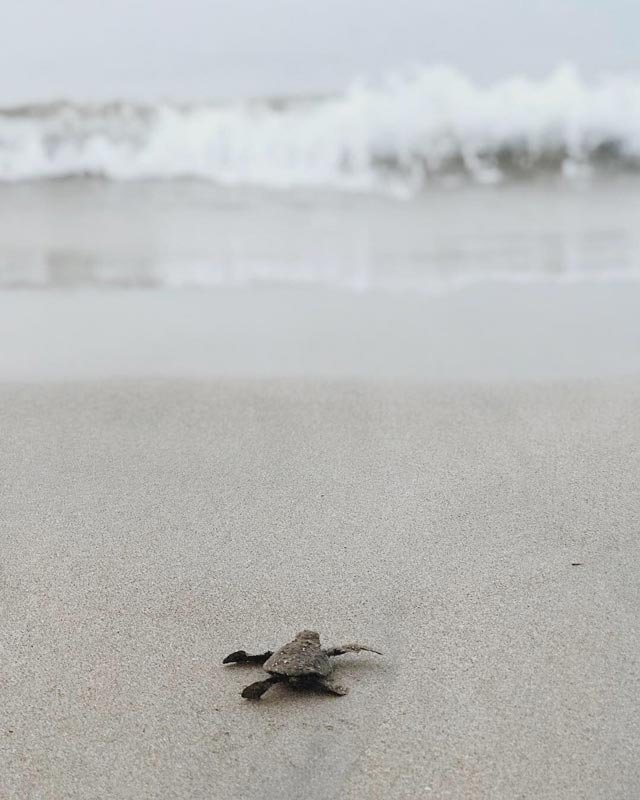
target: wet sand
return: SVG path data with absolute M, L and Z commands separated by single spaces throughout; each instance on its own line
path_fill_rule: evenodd
M 627 378 L 640 375 L 640 284 L 511 286 L 500 284 L 472 287 L 440 297 L 425 297 L 418 294 L 373 292 L 353 293 L 327 289 L 275 286 L 197 290 L 98 290 L 0 291 L 0 380 L 36 381 L 129 378 L 249 379 L 264 378 L 387 380 L 405 382 L 504 382 Z
M 640 796 L 640 541 L 640 383 L 633 381 L 448 386 L 301 381 L 134 381 L 8 384 L 0 388 L 1 577 L 0 794 L 3 798 L 324 798 L 625 799 Z M 328 644 L 358 639 L 384 650 L 385 655 L 344 656 L 337 674 L 352 690 L 346 698 L 289 693 L 278 686 L 253 706 L 238 693 L 260 671 L 220 666 L 229 650 L 273 647 L 302 627 L 317 628 Z

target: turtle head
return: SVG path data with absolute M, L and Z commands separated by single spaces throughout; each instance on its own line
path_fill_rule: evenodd
M 320 644 L 320 638 L 318 632 L 308 630 L 304 630 L 296 634 L 295 641 L 302 644 L 307 644 L 319 646 Z

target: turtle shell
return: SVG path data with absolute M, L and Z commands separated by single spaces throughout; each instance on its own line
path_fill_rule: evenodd
M 329 675 L 333 668 L 329 658 L 321 649 L 319 634 L 312 631 L 303 631 L 298 633 L 294 640 L 286 644 L 278 650 L 264 663 L 263 667 L 268 673 L 282 675 L 289 677 L 314 676 L 323 677 Z

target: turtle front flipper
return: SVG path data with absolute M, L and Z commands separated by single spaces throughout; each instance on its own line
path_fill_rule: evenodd
M 272 676 L 262 681 L 255 682 L 249 685 L 242 691 L 241 696 L 246 699 L 253 700 L 259 700 L 262 696 L 271 686 L 284 680 L 285 680 L 284 676 Z
M 326 655 L 332 657 L 341 655 L 352 652 L 366 651 L 382 655 L 381 652 L 364 645 L 356 643 L 349 644 L 346 644 L 339 647 L 329 648 L 325 649 Z
M 268 651 L 262 654 L 250 655 L 243 650 L 239 650 L 230 654 L 223 659 L 223 664 L 238 663 L 246 663 L 263 664 L 272 656 L 272 651 Z

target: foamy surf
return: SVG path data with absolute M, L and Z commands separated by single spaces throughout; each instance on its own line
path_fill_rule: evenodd
M 116 265 L 99 257 L 91 257 L 84 253 L 35 254 L 26 262 L 0 262 L 0 290 L 121 289 L 163 290 L 276 288 L 321 289 L 351 294 L 412 295 L 427 297 L 441 297 L 475 287 L 494 285 L 521 287 L 534 286 L 607 286 L 640 284 L 640 270 L 611 268 L 600 272 L 568 271 L 558 273 L 539 271 L 516 272 L 496 269 L 463 269 L 448 274 L 430 270 L 419 273 L 396 275 L 364 270 L 354 270 L 339 264 L 284 265 L 264 261 L 229 268 L 215 262 L 166 260 L 122 260 Z M 68 262 L 60 267 L 62 257 Z
M 197 178 L 225 185 L 250 185 L 276 188 L 299 187 L 327 187 L 340 190 L 384 189 L 412 193 L 431 181 L 465 178 L 485 183 L 512 177 L 531 177 L 544 172 L 572 178 L 600 170 L 628 171 L 640 168 L 640 79 L 615 75 L 588 84 L 573 68 L 565 67 L 541 82 L 516 77 L 483 89 L 448 67 L 424 69 L 409 76 L 390 78 L 378 87 L 355 83 L 341 96 L 285 102 L 261 101 L 196 106 L 115 104 L 92 106 L 67 103 L 9 109 L 0 112 L 0 181 L 13 181 L 93 175 L 112 180 Z

